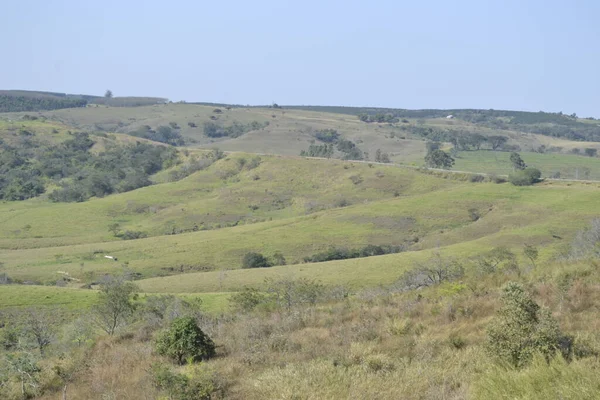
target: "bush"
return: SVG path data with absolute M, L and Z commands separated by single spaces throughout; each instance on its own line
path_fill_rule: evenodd
M 242 291 L 235 293 L 229 300 L 231 307 L 237 311 L 244 312 L 249 312 L 255 309 L 259 305 L 267 300 L 266 294 L 262 292 L 255 288 L 245 287 Z
M 325 130 L 316 131 L 315 133 L 315 137 L 316 139 L 326 143 L 334 143 L 338 140 L 340 135 L 339 134 L 336 130 L 332 129 L 323 129 Z
M 167 356 L 174 360 L 177 364 L 182 365 L 187 361 L 192 362 L 196 362 L 208 359 L 215 355 L 215 347 L 214 343 L 200 328 L 192 317 L 182 317 L 174 320 L 168 329 L 159 336 L 156 342 L 156 350 L 158 354 Z
M 147 237 L 147 234 L 141 231 L 130 231 L 128 230 L 123 233 L 117 236 L 119 237 L 123 240 L 133 240 Z
M 463 267 L 455 261 L 451 259 L 446 259 L 437 253 L 424 263 L 416 263 L 414 268 L 405 272 L 400 279 L 399 283 L 402 289 L 415 289 L 439 284 L 446 281 L 451 281 L 463 277 L 464 273 Z
M 242 264 L 242 268 L 266 268 L 272 266 L 268 259 L 260 253 L 253 252 L 249 252 L 243 257 Z
M 171 371 L 168 366 L 161 364 L 154 364 L 152 367 L 152 375 L 155 387 L 167 393 L 169 399 L 176 400 L 211 400 L 211 395 L 216 389 L 212 379 L 206 379 L 206 376 L 197 377 L 197 376 L 188 377 L 188 376 Z
M 529 167 L 514 173 L 509 176 L 509 180 L 513 185 L 518 186 L 529 186 L 539 182 L 541 177 L 541 173 L 538 169 Z
M 565 356 L 569 356 L 572 340 L 561 334 L 557 321 L 553 318 L 548 310 L 541 309 L 519 283 L 510 282 L 502 288 L 502 306 L 497 315 L 488 328 L 488 335 L 486 347 L 490 355 L 515 367 L 523 367 L 531 361 L 535 353 L 542 353 L 548 361 L 552 357 L 561 350 Z

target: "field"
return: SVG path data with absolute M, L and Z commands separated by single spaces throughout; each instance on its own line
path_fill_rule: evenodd
M 126 134 L 143 126 L 178 126 L 187 143 L 177 149 L 177 161 L 150 177 L 152 185 L 79 202 L 52 202 L 47 193 L 63 182 L 47 178 L 49 191 L 30 200 L 0 202 L 0 280 L 13 283 L 0 285 L 0 394 L 17 400 L 26 393 L 49 400 L 68 392 L 70 398 L 183 398 L 180 390 L 207 390 L 213 399 L 314 399 L 319 398 L 428 399 L 595 399 L 600 389 L 596 381 L 600 344 L 598 311 L 600 279 L 595 226 L 600 195 L 600 158 L 569 154 L 573 148 L 600 148 L 600 143 L 579 142 L 507 129 L 498 129 L 457 119 L 411 117 L 393 124 L 361 122 L 353 113 L 334 113 L 335 109 L 291 109 L 182 104 L 114 108 L 96 104 L 74 109 L 0 115 L 0 139 L 14 147 L 34 141 L 41 146 L 58 146 L 79 130 L 92 131 L 91 153 L 101 154 L 106 148 L 149 141 Z M 549 311 L 556 330 L 571 353 L 532 355 L 526 366 L 510 367 L 489 355 L 488 331 L 505 301 L 500 289 L 509 281 L 518 282 L 531 301 Z M 427 141 L 402 126 L 506 136 L 528 165 L 539 168 L 548 179 L 531 186 L 519 187 L 487 177 L 479 181 L 470 174 L 510 175 L 509 151 L 459 151 L 453 169 L 459 173 L 421 169 Z M 175 365 L 155 350 L 156 338 L 180 316 L 189 316 L 216 343 L 216 358 L 196 364 Z M 390 154 L 392 164 L 299 157 L 299 153 L 315 142 L 315 131 L 332 128 L 373 157 L 378 148 Z M 92 315 L 91 305 L 104 303 L 101 291 L 120 279 L 133 282 L 136 290 L 120 299 L 131 307 L 123 325 L 109 335 Z M 69 314 L 54 329 L 46 349 L 27 336 L 12 343 L 13 329 L 27 332 L 31 318 L 57 308 Z M 263 127 L 234 138 L 210 139 L 203 134 L 203 123 L 210 121 L 225 125 L 259 123 Z M 378 247 L 395 246 L 395 253 L 318 262 L 304 262 L 317 254 Z M 9 363 L 23 355 L 37 357 L 29 387 L 23 386 Z M 263 268 L 243 268 L 248 253 L 258 253 L 276 265 Z M 172 380 L 158 380 L 157 364 L 172 372 Z M 227 152 L 220 158 L 212 155 L 214 146 Z M 194 173 L 179 174 L 191 165 L 200 165 Z M 545 153 L 534 152 L 542 145 L 556 149 Z M 14 323 L 14 315 L 29 319 Z M 76 363 L 82 353 L 88 362 Z
M 541 171 L 544 177 L 555 177 L 563 179 L 600 180 L 600 158 L 592 157 L 585 157 L 573 155 L 550 153 L 544 154 L 529 152 L 520 152 L 521 156 L 527 165 L 537 168 Z M 513 169 L 509 159 L 511 153 L 503 152 L 479 151 L 470 151 L 466 152 L 460 152 L 456 158 L 455 169 L 465 171 L 477 171 L 490 174 L 507 175 L 513 172 Z

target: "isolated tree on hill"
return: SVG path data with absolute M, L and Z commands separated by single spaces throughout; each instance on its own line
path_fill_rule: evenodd
M 104 97 L 108 99 L 113 98 L 113 94 L 111 90 L 107 90 L 104 95 Z
M 426 165 L 431 168 L 435 168 L 450 169 L 454 165 L 455 161 L 450 155 L 445 152 L 441 150 L 435 150 L 428 153 L 425 158 Z
M 510 159 L 513 169 L 514 170 L 524 170 L 527 166 L 519 154 L 515 152 L 514 152 L 510 154 Z

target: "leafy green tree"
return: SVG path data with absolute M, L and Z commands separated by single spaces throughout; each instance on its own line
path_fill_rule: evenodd
M 268 259 L 260 253 L 253 252 L 249 252 L 243 257 L 242 264 L 242 268 L 266 268 L 272 266 Z
M 570 339 L 561 334 L 558 323 L 554 320 L 549 311 L 540 308 L 519 283 L 510 282 L 503 287 L 501 298 L 502 306 L 498 311 L 495 318 L 488 327 L 486 348 L 490 355 L 515 367 L 522 367 L 528 364 L 536 352 L 540 352 L 548 359 L 552 358 L 560 349 L 566 356 L 570 350 Z
M 518 186 L 529 186 L 534 184 L 540 181 L 541 175 L 541 171 L 535 168 L 528 167 L 523 170 L 518 171 L 513 174 L 509 175 L 509 180 L 513 185 Z
M 156 350 L 158 354 L 167 356 L 174 360 L 177 364 L 182 365 L 187 361 L 196 362 L 208 359 L 215 355 L 215 347 L 214 342 L 200 329 L 193 317 L 182 317 L 174 320 L 168 329 L 163 332 L 158 338 L 156 342 Z
M 515 152 L 512 152 L 510 156 L 510 160 L 513 168 L 513 170 L 524 170 L 527 166 L 519 154 Z
M 450 155 L 445 152 L 441 150 L 434 150 L 426 155 L 425 160 L 427 166 L 433 168 L 438 168 L 449 169 L 453 166 L 455 161 Z
M 104 95 L 105 98 L 109 99 L 113 98 L 113 94 L 111 90 L 106 90 L 106 91 Z
M 104 281 L 100 286 L 100 291 L 98 295 L 98 300 L 93 308 L 92 317 L 97 326 L 103 330 L 109 335 L 113 335 L 121 327 L 127 324 L 135 309 L 133 298 L 136 297 L 137 288 L 133 283 L 126 281 L 122 278 L 108 277 Z

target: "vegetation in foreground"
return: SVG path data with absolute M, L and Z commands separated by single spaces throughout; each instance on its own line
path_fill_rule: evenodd
M 133 283 L 119 278 L 103 281 L 91 311 L 77 319 L 62 319 L 56 310 L 38 307 L 3 313 L 1 378 L 0 393 L 7 399 L 35 396 L 51 399 L 62 393 L 68 398 L 104 398 L 108 397 L 196 399 L 331 398 L 481 399 L 492 398 L 565 399 L 595 399 L 599 389 L 596 377 L 599 366 L 600 339 L 596 324 L 599 281 L 598 269 L 598 221 L 579 233 L 562 261 L 539 262 L 534 248 L 527 249 L 527 261 L 519 263 L 517 255 L 501 247 L 471 260 L 452 259 L 441 253 L 426 262 L 415 264 L 392 285 L 352 292 L 343 287 L 327 286 L 310 279 L 283 278 L 266 281 L 264 291 L 249 287 L 230 298 L 229 310 L 218 315 L 205 313 L 202 303 L 165 295 L 147 296 L 142 302 Z M 421 290 L 410 289 L 415 282 L 420 282 Z

